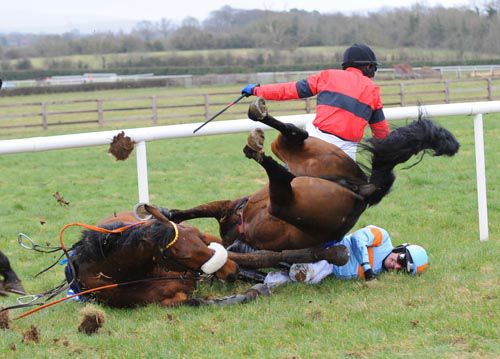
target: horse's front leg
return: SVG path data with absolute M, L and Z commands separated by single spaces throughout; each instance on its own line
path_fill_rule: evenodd
M 243 151 L 246 157 L 253 159 L 261 165 L 265 170 L 268 176 L 269 182 L 270 209 L 270 213 L 274 215 L 282 209 L 292 206 L 294 201 L 294 195 L 292 190 L 291 183 L 295 176 L 282 165 L 275 161 L 272 157 L 265 155 L 263 149 L 264 135 L 262 129 L 255 129 L 249 135 L 247 144 L 244 148 Z
M 253 102 L 251 104 L 248 111 L 248 116 L 251 120 L 263 123 L 279 131 L 283 136 L 284 141 L 295 146 L 301 146 L 308 137 L 308 132 L 290 123 L 284 123 L 276 119 L 269 114 L 266 106 L 265 101 L 261 96 Z
M 179 223 L 183 221 L 198 218 L 214 218 L 220 220 L 230 209 L 234 201 L 226 200 L 217 201 L 211 202 L 185 210 L 174 209 L 167 211 L 166 215 L 170 220 L 174 222 Z

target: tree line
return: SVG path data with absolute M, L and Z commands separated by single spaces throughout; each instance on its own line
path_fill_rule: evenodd
M 361 42 L 388 49 L 406 47 L 429 49 L 447 49 L 457 51 L 459 55 L 469 51 L 491 54 L 493 59 L 500 54 L 500 0 L 495 0 L 472 6 L 452 8 L 432 7 L 416 4 L 409 8 L 384 9 L 364 15 L 322 14 L 316 11 L 310 12 L 296 9 L 280 12 L 265 10 L 243 10 L 225 6 L 211 13 L 208 18 L 201 22 L 194 18 L 187 17 L 178 26 L 165 17 L 159 21 L 141 21 L 129 32 L 106 32 L 90 34 L 81 34 L 77 31 L 62 34 L 44 35 L 12 33 L 0 35 L 0 66 L 5 70 L 9 60 L 16 60 L 17 70 L 30 69 L 29 59 L 35 57 L 49 58 L 59 56 L 86 54 L 88 55 L 133 53 L 178 50 L 226 49 L 246 48 L 286 50 L 294 51 L 300 47 L 323 46 L 346 46 L 355 42 Z

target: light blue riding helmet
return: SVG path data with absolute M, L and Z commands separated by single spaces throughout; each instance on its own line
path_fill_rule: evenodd
M 404 267 L 406 271 L 412 275 L 417 275 L 423 272 L 428 266 L 428 256 L 426 250 L 422 247 L 418 245 L 410 244 L 404 244 L 396 247 L 391 251 L 394 253 L 399 253 L 398 262 Z

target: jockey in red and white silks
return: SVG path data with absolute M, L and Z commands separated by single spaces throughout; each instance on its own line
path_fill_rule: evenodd
M 325 70 L 310 76 L 306 79 L 294 82 L 258 86 L 253 89 L 253 94 L 262 97 L 267 100 L 286 100 L 310 97 L 317 94 L 317 110 L 315 119 L 306 125 L 306 129 L 311 136 L 317 137 L 338 146 L 354 159 L 357 147 L 363 136 L 365 128 L 368 124 L 375 138 L 385 138 L 389 132 L 389 126 L 383 112 L 383 105 L 381 100 L 379 87 L 359 69 L 349 66 L 346 70 Z

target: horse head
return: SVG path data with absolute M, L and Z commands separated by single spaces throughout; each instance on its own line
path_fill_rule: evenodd
M 152 236 L 155 241 L 160 241 L 163 248 L 162 253 L 164 264 L 170 269 L 177 271 L 200 271 L 206 274 L 214 274 L 221 279 L 225 279 L 230 281 L 235 280 L 238 272 L 238 265 L 233 261 L 229 259 L 226 249 L 217 241 L 210 241 L 208 237 L 195 228 L 190 226 L 178 225 L 166 218 L 162 212 L 156 207 L 145 204 L 144 209 L 157 220 L 152 222 Z M 170 234 L 165 241 L 165 227 Z M 163 231 L 158 228 L 154 228 L 158 226 L 163 227 Z

